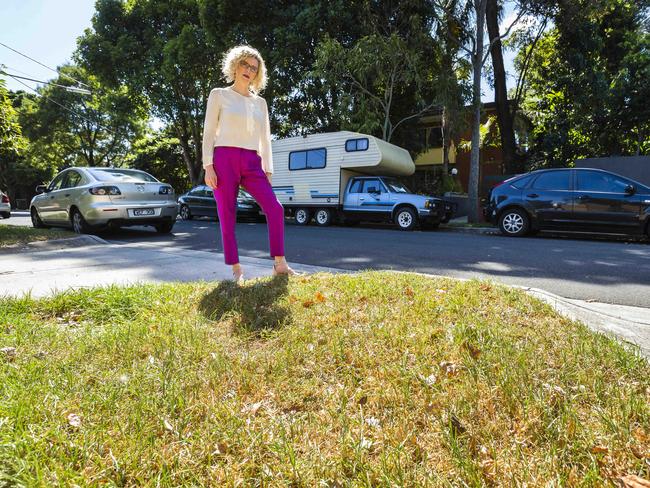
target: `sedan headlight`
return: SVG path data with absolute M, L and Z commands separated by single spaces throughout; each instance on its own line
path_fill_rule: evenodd
M 114 186 L 101 186 L 99 187 L 94 187 L 89 189 L 89 193 L 93 195 L 105 196 L 106 195 L 121 195 L 121 192 L 118 187 Z
M 159 189 L 159 194 L 164 195 L 170 195 L 174 194 L 174 189 L 170 186 L 161 186 Z

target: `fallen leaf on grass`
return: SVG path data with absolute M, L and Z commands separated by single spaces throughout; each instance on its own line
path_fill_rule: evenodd
M 67 415 L 67 420 L 69 425 L 75 428 L 77 428 L 81 427 L 81 419 L 79 415 L 74 413 L 71 413 Z
M 215 455 L 226 455 L 229 451 L 229 449 L 228 445 L 224 442 L 219 442 L 215 444 L 215 449 L 212 454 Z
M 409 287 L 407 288 L 406 288 L 404 292 L 406 296 L 408 296 L 410 298 L 414 296 L 414 291 Z
M 597 445 L 593 447 L 592 446 L 591 453 L 596 454 L 607 454 L 609 451 L 607 447 L 601 445 Z
M 256 403 L 245 405 L 242 409 L 242 413 L 249 413 L 253 416 L 257 414 L 257 413 L 263 405 L 263 403 L 261 402 L 256 402 Z
M 0 349 L 0 353 L 4 359 L 8 361 L 12 361 L 15 359 L 16 355 L 16 348 L 14 347 L 5 347 Z
M 478 359 L 479 358 L 481 354 L 481 350 L 477 347 L 466 341 L 466 342 L 463 343 L 463 348 L 467 350 L 472 358 L 474 359 Z
M 163 423 L 166 430 L 173 433 L 175 432 L 175 430 L 173 426 L 169 420 L 168 419 L 164 419 Z
M 326 299 L 324 295 L 319 291 L 315 293 L 315 300 L 319 302 L 325 302 Z
M 635 475 L 629 475 L 619 479 L 622 484 L 621 486 L 625 488 L 650 488 L 650 481 L 646 480 Z
M 358 401 L 358 404 L 362 406 L 368 403 L 368 398 L 365 394 L 364 396 L 360 397 Z
M 459 373 L 462 367 L 459 365 L 455 363 L 448 361 L 442 361 L 439 365 L 442 370 L 448 375 L 446 376 L 453 376 Z
M 310 299 L 308 300 L 307 300 L 302 303 L 303 307 L 308 308 L 312 307 L 314 305 L 314 301 Z

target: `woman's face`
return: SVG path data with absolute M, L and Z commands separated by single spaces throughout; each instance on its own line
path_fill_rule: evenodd
M 250 84 L 254 80 L 258 74 L 259 66 L 258 60 L 254 57 L 248 57 L 243 59 L 238 63 L 236 71 L 236 79 L 242 79 L 246 84 Z

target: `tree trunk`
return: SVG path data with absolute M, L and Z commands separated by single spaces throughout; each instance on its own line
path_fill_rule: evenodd
M 470 171 L 468 187 L 468 202 L 469 206 L 468 213 L 468 223 L 475 223 L 479 221 L 479 200 L 480 146 L 480 124 L 481 102 L 481 81 L 484 45 L 484 33 L 486 0 L 477 0 L 475 3 L 476 27 L 475 38 L 475 48 L 472 56 L 473 78 L 473 113 L 470 162 Z
M 441 129 L 442 133 L 443 151 L 443 178 L 447 178 L 449 174 L 449 150 L 450 146 L 449 135 L 448 112 L 447 108 L 443 106 L 442 120 Z
M 495 96 L 495 101 L 497 112 L 497 119 L 500 130 L 500 135 L 503 159 L 503 167 L 506 174 L 512 174 L 518 172 L 518 166 L 513 125 L 513 116 L 508 103 L 506 77 L 502 52 L 502 44 L 500 38 L 498 12 L 499 9 L 497 0 L 487 0 L 486 7 L 486 20 L 487 28 L 491 45 L 491 54 L 493 69 Z M 493 39 L 497 39 L 496 41 L 492 43 Z

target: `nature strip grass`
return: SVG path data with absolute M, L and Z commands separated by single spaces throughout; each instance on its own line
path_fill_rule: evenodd
M 642 358 L 610 339 L 556 314 L 549 307 L 519 291 L 484 282 L 431 279 L 417 275 L 369 272 L 353 275 L 320 274 L 292 279 L 260 279 L 239 288 L 228 282 L 113 287 L 64 293 L 45 299 L 3 299 L 0 306 L 0 414 L 0 485 L 228 486 L 473 486 L 610 485 L 626 474 L 650 479 L 650 367 Z
M 25 244 L 31 242 L 66 238 L 76 236 L 73 232 L 57 229 L 38 229 L 26 227 L 6 225 L 0 224 L 0 248 L 10 246 Z

